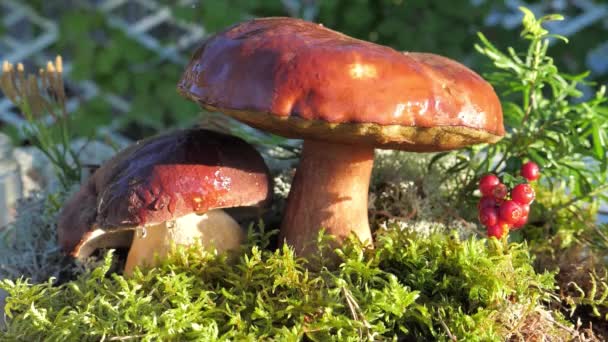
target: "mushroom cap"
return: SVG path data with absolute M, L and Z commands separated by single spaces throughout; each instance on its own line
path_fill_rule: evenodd
M 256 213 L 269 202 L 271 195 L 271 180 L 268 169 L 259 153 L 250 145 L 238 138 L 203 129 L 188 129 L 157 136 L 140 141 L 122 151 L 101 166 L 75 194 L 65 204 L 59 216 L 58 225 L 58 236 L 60 245 L 65 252 L 79 257 L 84 246 L 94 240 L 98 247 L 117 247 L 130 245 L 132 230 L 139 226 L 155 225 L 192 213 L 203 213 L 209 210 L 238 207 L 247 207 Z
M 254 127 L 287 137 L 321 140 L 342 143 L 371 145 L 376 147 L 414 151 L 434 151 L 454 149 L 482 142 L 497 142 L 504 134 L 501 104 L 491 85 L 474 72 L 461 64 L 444 57 L 427 53 L 402 53 L 387 47 L 356 39 L 316 24 L 298 19 L 277 17 L 256 19 L 235 25 L 207 39 L 195 53 L 178 85 L 178 91 L 207 109 L 221 111 Z

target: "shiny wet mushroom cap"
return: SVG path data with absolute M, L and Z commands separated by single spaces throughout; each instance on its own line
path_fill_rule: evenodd
M 240 217 L 258 215 L 270 199 L 271 190 L 268 170 L 262 158 L 256 150 L 241 139 L 202 129 L 190 129 L 153 137 L 142 141 L 124 150 L 102 165 L 81 188 L 67 201 L 60 214 L 58 225 L 59 242 L 63 250 L 75 257 L 86 257 L 99 247 L 131 247 L 125 271 L 129 274 L 136 265 L 152 265 L 155 253 L 162 257 L 168 252 L 172 244 L 187 245 L 199 238 L 204 246 L 212 246 L 221 251 L 239 246 L 244 234 L 232 215 L 227 214 L 224 210 L 232 210 Z
M 261 18 L 235 25 L 207 39 L 195 53 L 178 85 L 179 92 L 207 109 L 220 111 L 254 127 L 287 137 L 304 139 L 302 157 L 291 189 L 280 235 L 301 252 L 322 227 L 340 239 L 353 232 L 363 241 L 371 241 L 367 215 L 367 193 L 375 148 L 393 149 L 421 152 L 452 150 L 480 143 L 495 143 L 504 135 L 501 105 L 491 85 L 465 66 L 447 58 L 427 53 L 402 53 L 387 47 L 352 38 L 314 23 L 292 18 Z

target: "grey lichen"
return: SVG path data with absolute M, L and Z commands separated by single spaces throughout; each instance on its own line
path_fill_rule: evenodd
M 33 282 L 44 281 L 50 277 L 57 277 L 64 268 L 63 256 L 57 244 L 55 224 L 56 212 L 48 209 L 56 206 L 51 198 L 35 192 L 31 197 L 21 200 L 18 206 L 16 221 L 0 232 L 0 278 L 13 278 L 22 277 L 31 278 Z
M 61 272 L 65 270 L 66 264 L 64 257 L 60 251 L 56 241 L 55 222 L 55 215 L 50 213 L 48 208 L 52 206 L 48 198 L 38 193 L 33 193 L 31 197 L 20 201 L 17 210 L 17 216 L 15 222 L 0 230 L 0 280 L 7 279 L 30 278 L 32 282 L 42 282 L 52 277 L 58 277 Z M 4 310 L 6 293 L 0 290 L 0 327 L 4 326 Z
M 466 237 L 475 232 L 476 224 L 460 219 L 456 219 L 450 213 L 449 207 L 446 202 L 449 193 L 452 189 L 453 183 L 442 181 L 443 176 L 442 171 L 454 162 L 448 156 L 429 170 L 429 161 L 434 155 L 393 151 L 377 150 L 369 195 L 369 208 L 371 225 L 383 229 L 402 229 L 414 231 L 426 235 L 436 232 L 444 232 L 448 230 L 457 230 L 461 237 Z M 460 177 L 457 173 L 454 177 Z
M 28 279 L 32 283 L 44 283 L 53 278 L 53 282 L 64 278 L 68 275 L 73 276 L 94 268 L 102 261 L 91 258 L 86 260 L 76 261 L 66 256 L 60 249 L 57 242 L 56 221 L 60 207 L 67 195 L 60 192 L 51 196 L 40 192 L 32 192 L 30 196 L 19 201 L 16 218 L 14 222 L 0 230 L 0 281 L 4 279 L 16 280 L 21 278 Z M 0 290 L 0 328 L 4 322 L 4 309 L 6 293 Z M 77 190 L 75 186 L 70 192 Z

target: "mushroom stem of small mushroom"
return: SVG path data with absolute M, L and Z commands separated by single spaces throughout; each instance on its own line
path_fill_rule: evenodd
M 178 218 L 173 221 L 168 221 L 155 225 L 138 228 L 133 237 L 133 241 L 128 255 L 124 273 L 130 276 L 136 267 L 153 267 L 162 259 L 176 246 L 186 246 L 194 244 L 198 239 L 204 248 L 214 248 L 219 252 L 237 248 L 244 239 L 244 232 L 236 221 L 229 215 L 222 210 L 214 210 L 201 214 L 194 213 Z
M 374 156 L 374 147 L 337 144 L 309 140 L 305 140 L 300 161 L 289 195 L 280 233 L 280 241 L 284 241 L 295 248 L 297 253 L 304 255 L 314 252 L 317 248 L 314 244 L 321 229 L 334 236 L 339 244 L 352 232 L 362 241 L 371 245 L 372 239 L 368 221 L 368 190 Z

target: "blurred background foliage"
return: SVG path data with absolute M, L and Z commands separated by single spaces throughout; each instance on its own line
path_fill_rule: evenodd
M 81 103 L 75 110 L 76 126 L 80 135 L 93 136 L 98 126 L 108 126 L 132 140 L 151 135 L 168 127 L 191 125 L 199 119 L 200 108 L 177 95 L 175 87 L 188 57 L 200 41 L 176 47 L 185 30 L 163 24 L 147 30 L 171 51 L 177 50 L 178 58 L 170 58 L 141 44 L 129 31 L 113 25 L 110 16 L 100 8 L 113 1 L 71 0 L 56 1 L 28 0 L 20 3 L 28 5 L 38 14 L 55 22 L 58 28 L 58 39 L 44 51 L 51 56 L 60 52 L 72 68 L 67 78 L 76 81 L 91 80 L 101 89 L 98 95 Z M 203 27 L 205 36 L 237 22 L 259 16 L 296 16 L 322 23 L 326 26 L 353 36 L 393 47 L 400 50 L 425 51 L 442 54 L 462 62 L 483 73 L 486 62 L 472 49 L 477 39 L 476 32 L 481 31 L 501 49 L 510 46 L 519 48 L 523 41 L 516 39 L 521 17 L 519 12 L 509 15 L 509 0 L 247 0 L 205 1 L 133 0 L 126 1 L 111 11 L 111 15 L 123 18 L 134 27 L 144 18 L 160 8 L 167 11 L 172 18 L 185 24 Z M 572 73 L 579 73 L 589 68 L 586 62 L 589 52 L 605 42 L 608 35 L 608 13 L 603 20 L 599 20 L 570 36 L 570 44 L 557 46 L 552 52 L 560 69 Z M 581 11 L 578 1 L 541 0 L 522 3 L 544 13 L 559 12 L 572 17 L 579 15 Z M 0 39 L 6 34 L 19 35 L 24 28 L 18 25 L 10 27 L 0 24 Z M 128 108 L 118 108 L 103 96 L 113 93 L 129 104 Z M 592 73 L 590 78 L 604 84 L 608 78 L 608 73 Z M 15 128 L 5 124 L 1 129 L 17 139 L 18 133 Z M 73 87 L 71 96 L 79 97 L 78 87 Z M 157 6 L 153 9 L 145 4 Z

